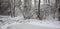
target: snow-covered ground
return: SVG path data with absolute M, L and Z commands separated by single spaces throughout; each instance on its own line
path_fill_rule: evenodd
M 22 23 L 18 23 L 16 22 L 8 25 L 7 24 L 1 27 L 4 29 L 60 29 L 60 26 L 53 25 L 43 24 L 38 24 L 34 23 L 36 24 L 32 23 L 34 24 L 30 23 L 32 24 Z
M 23 17 L 17 17 L 13 18 L 15 17 L 11 18 L 9 15 L 9 17 L 5 17 L 0 19 L 1 20 L 5 21 L 2 23 L 0 23 L 0 28 L 6 29 L 4 28 L 11 26 L 14 26 L 10 28 L 11 29 L 11 28 L 14 29 L 16 28 L 14 27 L 16 24 L 17 28 L 16 29 L 20 27 L 25 28 L 23 27 L 27 26 L 26 27 L 25 29 L 36 29 L 34 28 L 45 29 L 60 29 L 60 22 L 58 21 L 53 20 L 52 17 L 48 17 L 45 21 L 44 19 L 40 21 L 41 20 L 35 19 L 26 19 L 25 21 Z M 49 19 L 48 20 L 48 18 L 49 18 Z M 51 19 L 51 20 L 50 21 L 50 19 Z M 33 28 L 32 27 L 33 25 Z M 21 29 L 22 28 L 20 28 L 20 29 Z

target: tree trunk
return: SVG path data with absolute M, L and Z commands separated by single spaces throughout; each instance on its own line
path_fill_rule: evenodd
M 36 16 L 40 19 L 41 19 L 40 14 L 40 0 L 39 0 L 38 7 L 38 16 Z
M 15 17 L 15 5 L 14 4 L 15 0 L 10 0 L 11 6 L 10 12 L 11 10 L 11 16 L 14 17 Z

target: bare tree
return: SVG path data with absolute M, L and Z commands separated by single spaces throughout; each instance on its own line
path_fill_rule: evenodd
M 10 13 L 11 17 L 15 17 L 15 0 L 9 0 L 11 6 L 10 9 Z
M 38 16 L 36 16 L 40 19 L 41 19 L 40 14 L 40 0 L 39 0 L 38 9 Z

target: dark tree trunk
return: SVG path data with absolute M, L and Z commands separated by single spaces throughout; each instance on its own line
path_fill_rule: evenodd
M 59 8 L 57 9 L 58 11 L 58 21 L 60 21 L 60 3 L 59 5 L 60 1 L 60 0 L 56 0 L 56 8 Z
M 38 7 L 38 16 L 36 16 L 40 19 L 41 19 L 40 16 L 40 0 L 39 0 Z
M 60 6 L 58 9 L 58 13 L 59 17 L 58 15 L 58 21 L 60 21 Z

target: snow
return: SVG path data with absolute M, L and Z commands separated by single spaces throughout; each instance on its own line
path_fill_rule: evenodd
M 27 24 L 27 26 L 31 25 L 37 25 L 37 27 L 40 26 L 40 27 L 44 27 L 55 28 L 59 28 L 60 29 L 60 25 L 57 25 L 50 22 L 49 23 L 45 21 L 42 21 L 31 19 L 27 20 L 20 20 L 23 22 L 16 22 L 9 24 L 7 24 L 1 27 L 4 29 L 5 29 L 7 27 L 14 25 L 20 24 Z M 49 24 L 50 23 L 52 24 Z M 24 25 L 22 25 L 22 26 L 23 26 Z M 21 27 L 21 26 L 20 25 L 20 27 Z M 27 28 L 28 28 L 29 27 L 27 27 Z M 4 27 L 5 27 L 5 28 L 4 28 Z
M 1 27 L 4 29 L 60 29 L 60 26 L 51 25 L 45 24 L 38 24 L 34 22 L 29 24 L 25 23 L 20 23 L 14 22 L 16 23 L 13 23 L 7 26 L 7 25 Z
M 27 28 L 29 28 L 28 26 L 30 26 L 30 25 L 33 26 L 33 25 L 36 25 L 37 26 L 37 28 L 40 26 L 40 27 L 45 28 L 45 27 L 48 27 L 46 28 L 47 29 L 47 28 L 55 28 L 56 29 L 57 28 L 57 29 L 60 29 L 60 22 L 59 21 L 53 20 L 53 18 L 51 16 L 47 17 L 45 20 L 43 19 L 43 20 L 39 20 L 39 19 L 26 19 L 26 20 L 24 20 L 23 16 L 20 17 L 18 16 L 18 17 L 15 17 L 15 18 L 13 17 L 12 19 L 11 17 L 5 17 L 0 19 L 1 20 L 1 19 L 5 21 L 3 24 L 3 25 L 0 26 L 2 28 L 4 29 L 10 26 L 12 26 L 12 25 L 16 25 L 16 24 L 27 24 Z M 22 25 L 22 26 L 24 26 Z M 19 25 L 18 26 L 19 26 Z M 20 26 L 21 27 L 21 26 Z M 13 27 L 14 28 L 14 27 Z

